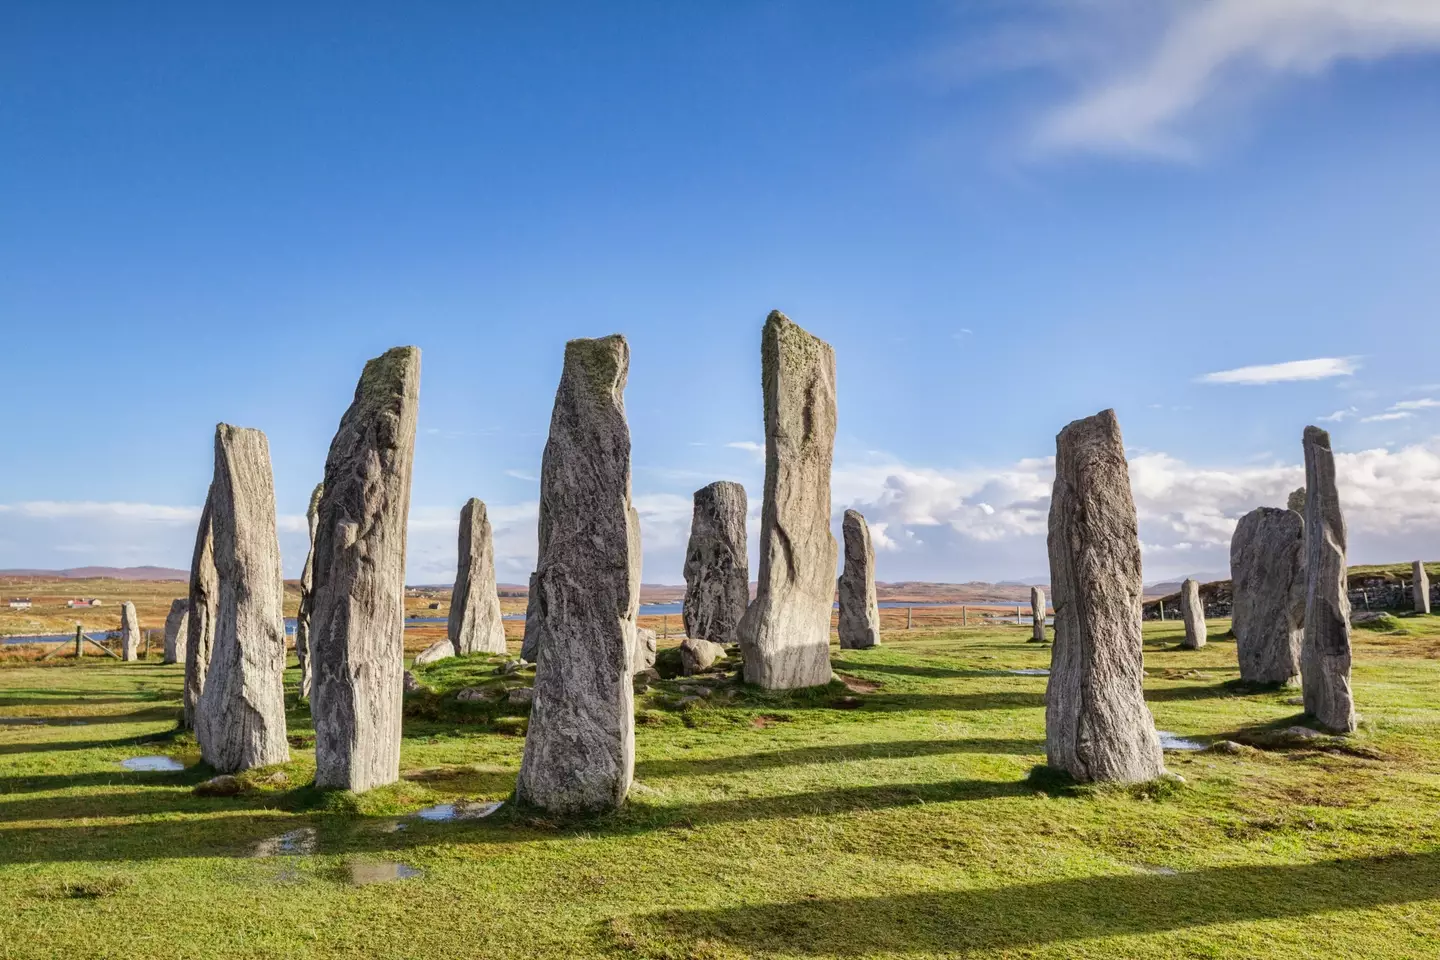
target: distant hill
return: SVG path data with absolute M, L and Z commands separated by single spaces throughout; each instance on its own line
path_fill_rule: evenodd
M 60 579 L 106 579 L 129 580 L 188 580 L 189 572 L 185 570 L 151 566 L 137 567 L 86 567 L 57 570 L 29 569 L 0 569 L 0 576 L 15 577 L 40 577 Z

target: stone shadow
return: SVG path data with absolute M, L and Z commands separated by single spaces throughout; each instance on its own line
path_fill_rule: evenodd
M 651 777 L 699 776 L 747 772 L 757 770 L 822 763 L 934 756 L 965 753 L 1021 755 L 1044 753 L 1044 740 L 1002 739 L 957 739 L 943 740 L 885 741 L 810 747 L 699 759 L 657 759 L 636 761 L 636 778 Z

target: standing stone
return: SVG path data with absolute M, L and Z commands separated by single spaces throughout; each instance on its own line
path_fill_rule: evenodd
M 505 654 L 506 650 L 503 622 L 497 593 L 491 525 L 488 520 L 485 503 L 472 497 L 463 507 L 460 516 L 458 566 L 449 615 L 447 633 L 456 654 L 485 653 Z
M 1308 425 L 1303 436 L 1306 471 L 1306 508 L 1305 519 L 1307 595 L 1301 665 L 1303 702 L 1306 710 L 1324 727 L 1344 733 L 1355 729 L 1356 719 L 1350 687 L 1351 652 L 1350 635 L 1350 608 L 1347 589 L 1347 534 L 1336 485 L 1334 459 L 1328 432 Z
M 295 646 L 300 672 L 300 694 L 303 699 L 309 698 L 313 681 L 313 666 L 310 654 L 310 628 L 313 611 L 314 595 L 314 552 L 318 523 L 318 510 L 324 487 L 323 481 L 313 489 L 307 510 L 307 522 L 309 538 L 309 545 L 300 583 L 300 600 L 296 619 Z
M 1429 614 L 1431 610 L 1430 599 L 1430 585 L 1428 575 L 1422 561 L 1417 560 L 1412 563 L 1412 592 L 1414 611 L 1421 614 Z
M 1046 639 L 1046 605 L 1044 592 L 1039 586 L 1032 586 L 1031 591 L 1032 625 L 1032 635 L 1031 642 L 1045 643 Z
M 283 685 L 286 651 L 283 617 L 283 579 L 277 535 L 275 499 L 268 443 L 262 431 L 219 424 L 215 435 L 215 467 L 212 492 L 213 557 L 219 585 L 209 668 L 196 713 L 196 736 L 203 759 L 223 775 L 289 760 Z
M 527 592 L 527 603 L 520 655 L 522 660 L 531 663 L 537 662 L 540 637 L 542 625 L 540 620 L 538 598 L 538 573 L 532 572 L 529 579 L 529 586 Z
M 1304 517 L 1306 509 L 1306 487 L 1301 487 L 1290 493 L 1287 500 L 1287 509 L 1295 512 Z
M 622 335 L 601 338 L 569 341 L 542 463 L 540 501 L 540 559 L 532 601 L 544 630 L 537 654 L 533 703 L 516 790 L 519 801 L 557 813 L 608 810 L 622 804 L 633 778 L 634 750 L 632 675 L 640 585 L 639 522 L 631 498 L 630 437 L 622 398 L 628 374 L 629 347 Z
M 658 653 L 658 638 L 656 633 L 653 629 L 637 627 L 635 631 L 636 637 L 632 661 L 632 673 L 640 673 L 653 667 Z
M 1187 578 L 1182 584 L 1180 595 L 1181 614 L 1184 625 L 1184 638 L 1181 645 L 1181 649 L 1194 650 L 1201 649 L 1206 645 L 1207 633 L 1204 606 L 1199 593 L 1199 584 L 1194 578 Z
M 761 518 L 760 563 L 757 594 L 743 618 L 738 631 L 744 659 L 744 680 L 767 689 L 789 689 L 821 685 L 830 681 L 829 626 L 833 604 L 837 546 L 830 529 L 830 479 L 837 412 L 834 349 L 803 330 L 777 310 L 768 315 L 762 335 L 762 372 L 766 441 L 766 474 Z
M 138 661 L 139 647 L 141 638 L 138 617 L 134 604 L 130 601 L 126 601 L 122 604 L 120 625 L 122 656 L 123 661 Z
M 686 637 L 727 645 L 737 642 L 737 628 L 749 602 L 746 518 L 748 507 L 746 492 L 741 484 L 729 481 L 717 481 L 694 492 L 692 522 L 684 566 L 686 585 L 683 608 Z
M 1068 425 L 1057 437 L 1056 473 L 1049 516 L 1048 547 L 1055 614 L 1055 636 L 1046 699 L 1046 741 L 1048 762 L 1080 781 L 1140 782 L 1154 779 L 1164 772 L 1161 748 L 1152 717 L 1144 701 L 1141 627 L 1142 581 L 1137 521 L 1120 429 L 1112 409 Z
M 193 553 L 189 585 L 185 683 L 183 701 L 183 724 L 185 729 L 195 729 L 196 714 L 210 664 L 219 588 L 213 553 L 212 503 L 214 495 L 213 482 L 197 528 L 196 542 Z
M 1248 683 L 1266 685 L 1289 685 L 1299 678 L 1306 595 L 1303 517 L 1290 508 L 1259 507 L 1241 518 L 1232 537 L 1230 560 L 1232 584 L 1232 631 L 1235 635 L 1241 680 Z
M 317 522 L 310 647 L 314 676 L 311 704 L 316 736 L 316 785 L 359 792 L 398 780 L 401 731 L 406 540 L 420 375 L 420 350 L 415 347 L 397 347 L 366 363 L 351 406 L 343 416 L 328 453 Z
M 844 566 L 837 585 L 839 604 L 838 628 L 840 647 L 844 649 L 863 649 L 881 644 L 879 612 L 874 576 L 874 551 L 866 519 L 856 510 L 845 510 L 842 526 L 844 545 Z
M 187 598 L 174 599 L 165 621 L 164 632 L 164 647 L 163 664 L 173 664 L 183 661 L 186 654 L 189 603 Z

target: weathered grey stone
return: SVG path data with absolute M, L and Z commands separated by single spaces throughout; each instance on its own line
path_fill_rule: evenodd
M 1031 642 L 1045 643 L 1046 639 L 1046 624 L 1047 610 L 1044 591 L 1039 586 L 1031 586 L 1032 634 Z
M 1269 685 L 1294 683 L 1299 679 L 1305 605 L 1304 521 L 1300 514 L 1289 508 L 1259 507 L 1241 518 L 1232 537 L 1230 556 L 1233 601 L 1232 630 L 1235 637 L 1241 679 L 1249 683 Z
M 1412 563 L 1412 594 L 1415 613 L 1429 614 L 1431 610 L 1430 595 L 1430 582 L 1423 562 L 1417 560 Z
M 516 790 L 520 802 L 561 813 L 603 810 L 622 805 L 633 777 L 634 749 L 632 676 L 640 582 L 639 522 L 631 498 L 630 438 L 623 401 L 630 350 L 622 335 L 603 339 L 569 341 L 542 463 L 540 501 L 540 555 L 535 606 L 544 630 L 537 654 L 533 705 Z
M 1306 509 L 1306 487 L 1301 487 L 1290 493 L 1287 500 L 1287 509 L 1304 516 Z
M 221 424 L 216 427 L 214 476 L 211 488 L 213 554 L 218 586 L 210 664 L 197 708 L 195 733 L 203 759 L 219 772 L 227 774 L 289 760 L 283 685 L 286 651 L 283 617 L 283 579 L 277 535 L 274 489 L 267 438 L 261 431 Z
M 452 642 L 448 639 L 441 639 L 432 644 L 414 657 L 412 665 L 419 666 L 455 656 L 455 649 Z
M 875 555 L 866 519 L 856 510 L 846 510 L 843 518 L 844 564 L 837 585 L 839 606 L 838 627 L 839 642 L 842 649 L 863 649 L 881 645 L 879 610 L 874 575 Z
M 1306 471 L 1306 508 L 1305 519 L 1307 595 L 1301 660 L 1302 690 L 1306 711 L 1331 731 L 1348 732 L 1355 729 L 1356 719 L 1350 685 L 1351 653 L 1346 551 L 1347 533 L 1336 486 L 1334 460 L 1328 432 L 1308 425 L 1303 436 Z
M 425 687 L 412 672 L 408 670 L 402 674 L 402 682 L 403 692 L 407 694 L 419 692 Z
M 726 655 L 725 649 L 722 645 L 698 638 L 687 637 L 680 646 L 682 674 L 689 676 L 710 669 L 715 662 Z
M 527 603 L 520 655 L 522 660 L 533 664 L 537 661 L 540 638 L 542 630 L 539 608 L 538 572 L 531 572 L 527 594 Z
M 401 730 L 406 539 L 420 374 L 420 350 L 399 346 L 368 362 L 328 453 L 318 513 L 310 647 L 313 664 L 312 712 L 316 735 L 316 785 L 362 792 L 398 779 Z
M 188 597 L 173 600 L 166 618 L 164 630 L 164 649 L 163 662 L 167 664 L 182 662 L 185 658 L 188 624 L 188 612 L 189 608 Z
M 506 703 L 511 706 L 528 707 L 533 704 L 534 696 L 534 688 L 526 687 L 510 689 L 506 696 Z
M 768 316 L 762 335 L 762 367 L 766 444 L 766 474 L 761 518 L 760 565 L 757 593 L 737 631 L 744 654 L 744 680 L 768 689 L 791 689 L 825 684 L 830 680 L 829 635 L 838 547 L 830 530 L 830 479 L 836 423 L 835 358 L 831 347 L 775 311 Z
M 1187 578 L 1182 584 L 1180 595 L 1181 614 L 1184 626 L 1184 638 L 1181 644 L 1182 649 L 1196 650 L 1206 646 L 1207 634 L 1204 607 L 1199 592 L 1199 582 L 1192 578 Z
M 464 688 L 457 692 L 456 699 L 460 702 L 493 702 L 503 699 L 508 695 L 505 687 L 497 685 Z
M 637 673 L 653 666 L 658 652 L 658 637 L 654 630 L 648 628 L 636 627 L 635 634 L 634 654 L 632 661 L 632 673 Z
M 213 552 L 212 504 L 214 488 L 212 484 L 198 525 L 189 582 L 189 617 L 187 628 L 185 685 L 183 695 L 183 724 L 186 729 L 194 729 L 196 713 L 210 663 L 219 590 Z
M 749 576 L 746 533 L 747 495 L 741 483 L 719 481 L 694 492 L 692 522 L 684 566 L 686 585 L 683 609 L 685 630 L 688 637 L 724 644 L 737 643 L 737 630 L 749 601 Z
M 448 636 L 457 654 L 490 653 L 504 654 L 506 650 L 504 629 L 497 591 L 491 526 L 484 502 L 471 498 L 463 507 L 460 516 L 458 566 L 448 620 Z
M 301 697 L 308 700 L 313 683 L 313 666 L 310 656 L 310 625 L 313 612 L 314 596 L 314 551 L 317 533 L 320 501 L 324 490 L 323 481 L 313 489 L 307 510 L 307 521 L 309 537 L 309 545 L 300 583 L 300 598 L 296 622 L 295 647 L 301 675 L 300 684 Z
M 1046 741 L 1048 762 L 1081 781 L 1141 782 L 1157 778 L 1164 772 L 1161 748 L 1152 717 L 1144 701 L 1141 623 L 1142 581 L 1137 522 L 1120 428 L 1111 409 L 1070 424 L 1057 436 L 1056 474 L 1050 507 L 1048 546 L 1056 630 L 1046 697 Z
M 123 661 L 134 661 L 138 660 L 141 637 L 136 609 L 132 601 L 125 601 L 121 607 L 121 619 L 120 626 L 122 657 Z

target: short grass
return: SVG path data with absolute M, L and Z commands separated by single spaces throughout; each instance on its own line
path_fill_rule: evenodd
M 181 680 L 179 668 L 102 660 L 0 666 L 0 819 L 0 957 L 488 957 L 1325 957 L 1436 957 L 1440 937 L 1440 618 L 1403 617 L 1385 630 L 1357 630 L 1354 687 L 1364 723 L 1354 738 L 1166 756 L 1185 785 L 1079 789 L 1042 771 L 1044 678 L 1005 672 L 1048 665 L 1048 648 L 1023 642 L 1029 628 L 981 627 L 891 633 L 880 650 L 833 652 L 844 685 L 802 696 L 768 695 L 707 681 L 709 697 L 678 681 L 658 681 L 637 700 L 637 788 L 627 809 L 607 817 L 564 823 L 505 808 L 489 819 L 433 824 L 410 816 L 423 805 L 455 799 L 504 799 L 511 791 L 523 744 L 524 710 L 496 704 L 457 705 L 452 693 L 463 686 L 519 683 L 495 674 L 496 658 L 463 658 L 422 672 L 430 690 L 411 700 L 400 783 L 359 798 L 313 792 L 309 716 L 292 710 L 293 762 L 246 777 L 250 788 L 235 798 L 200 798 L 193 742 L 173 734 Z M 1202 652 L 1176 650 L 1177 624 L 1146 624 L 1147 697 L 1160 728 L 1197 740 L 1287 744 L 1274 733 L 1302 721 L 1293 690 L 1251 691 L 1239 687 L 1223 620 Z M 122 758 L 168 754 L 190 765 L 177 773 L 125 772 Z M 367 865 L 392 861 L 422 871 L 420 877 L 357 886 Z M 282 834 L 314 855 L 277 853 Z

